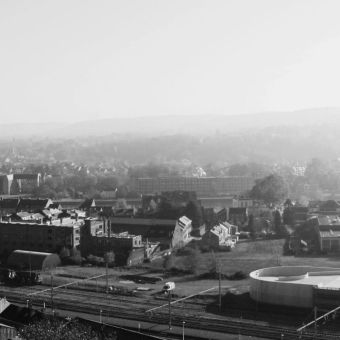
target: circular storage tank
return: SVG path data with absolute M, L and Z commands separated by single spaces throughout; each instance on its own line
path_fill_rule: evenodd
M 304 266 L 284 266 L 280 267 L 275 267 L 259 269 L 250 273 L 250 278 L 251 282 L 250 289 L 250 295 L 252 299 L 261 303 L 289 306 L 304 308 L 310 308 L 314 306 L 314 289 L 318 288 L 336 290 L 340 290 L 340 269 L 336 268 L 332 268 Z

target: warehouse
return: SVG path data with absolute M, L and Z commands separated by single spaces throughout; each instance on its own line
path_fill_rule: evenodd
M 34 271 L 37 270 L 41 271 L 53 269 L 57 267 L 61 262 L 59 256 L 56 254 L 40 252 L 29 251 L 21 250 L 14 250 L 10 255 L 7 261 L 8 267 L 15 269 L 30 270 Z

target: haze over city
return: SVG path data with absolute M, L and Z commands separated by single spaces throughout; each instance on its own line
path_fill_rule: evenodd
M 0 61 L 1 123 L 26 122 L 68 122 L 106 118 L 175 115 L 226 115 L 293 110 L 324 107 L 340 107 L 338 92 L 340 73 L 340 24 L 338 17 L 340 6 L 338 1 L 293 0 L 279 1 L 262 0 L 214 1 L 189 0 L 183 1 L 64 1 L 5 1 L 0 2 L 0 32 L 1 46 Z

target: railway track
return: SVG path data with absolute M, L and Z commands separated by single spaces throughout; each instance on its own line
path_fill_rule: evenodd
M 155 304 L 150 301 L 140 301 L 136 304 L 136 298 L 132 300 L 130 298 L 110 296 L 109 302 L 105 294 L 89 296 L 88 292 L 78 292 L 68 290 L 67 292 L 61 291 L 53 297 L 53 303 L 55 308 L 68 311 L 97 315 L 100 309 L 105 317 L 112 317 L 163 324 L 167 324 L 169 319 L 167 311 L 159 310 L 157 312 L 147 314 L 144 312 Z M 339 339 L 339 335 L 320 333 L 315 334 L 307 332 L 300 335 L 293 329 L 277 327 L 244 321 L 234 321 L 229 319 L 213 318 L 197 314 L 190 307 L 185 309 L 177 308 L 172 309 L 172 325 L 181 326 L 184 319 L 187 328 L 206 330 L 217 332 L 261 337 L 271 339 L 295 340 L 299 339 L 312 340 L 310 339 L 331 340 Z M 28 292 L 37 291 L 42 287 L 36 288 L 31 287 L 28 289 L 20 289 L 19 292 L 14 289 L 7 290 L 7 297 L 10 302 L 22 303 L 26 303 Z M 47 308 L 51 308 L 50 294 L 46 292 L 42 294 L 34 296 L 32 300 L 32 305 L 41 308 L 44 301 Z
M 96 301 L 102 304 L 110 306 L 114 304 L 138 306 L 142 306 L 145 310 L 153 307 L 157 307 L 160 305 L 160 301 L 167 304 L 167 299 L 162 299 L 156 300 L 152 298 L 143 296 L 126 296 L 111 294 L 106 294 L 102 292 L 97 292 L 66 288 L 68 289 L 59 289 L 54 291 L 53 294 L 54 299 L 64 296 L 68 296 L 69 299 L 79 301 L 83 300 L 88 302 L 90 301 L 96 303 Z M 7 287 L 2 289 L 4 295 L 9 294 L 9 292 L 18 293 L 22 295 L 27 295 L 26 299 L 35 300 L 42 298 L 46 300 L 51 298 L 50 291 L 34 295 L 30 295 L 43 290 L 41 286 L 36 287 L 16 288 Z M 206 305 L 201 303 L 193 302 L 187 300 L 186 303 L 175 304 L 171 306 L 174 309 L 187 310 L 191 312 L 201 313 L 205 313 Z

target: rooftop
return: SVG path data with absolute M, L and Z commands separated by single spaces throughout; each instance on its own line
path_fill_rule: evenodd
M 257 278 L 261 280 L 266 281 L 285 283 L 292 283 L 297 284 L 317 286 L 319 288 L 332 289 L 336 289 L 340 290 L 340 268 L 314 267 L 297 267 L 293 266 L 291 267 L 278 267 L 266 268 L 255 271 L 251 273 L 251 277 Z
M 175 225 L 177 221 L 176 220 L 158 219 L 154 219 L 134 218 L 128 218 L 112 217 L 110 218 L 111 224 L 132 225 L 142 225 L 153 226 L 151 225 L 173 226 Z
M 51 224 L 41 223 L 32 222 L 26 221 L 14 221 L 16 222 L 2 221 L 0 223 L 0 225 L 6 224 L 15 225 L 38 226 L 43 226 L 48 227 L 53 226 L 68 227 L 73 228 L 81 225 L 81 224 L 74 221 L 74 223 L 61 223 L 59 222 L 61 221 L 57 220 Z

